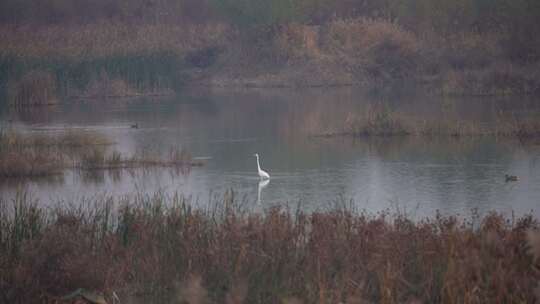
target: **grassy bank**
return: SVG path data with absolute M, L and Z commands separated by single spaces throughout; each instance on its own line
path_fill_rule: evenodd
M 177 167 L 185 171 L 194 166 L 201 166 L 202 162 L 193 160 L 190 153 L 183 149 L 171 149 L 166 157 L 157 156 L 149 153 L 142 152 L 129 156 L 124 155 L 116 151 L 109 151 L 108 147 L 112 144 L 106 137 L 96 133 L 77 131 L 68 131 L 59 135 L 35 134 L 23 134 L 14 132 L 0 131 L 0 177 L 4 179 L 11 178 L 25 178 L 46 177 L 56 175 L 62 175 L 65 169 L 96 170 L 127 169 L 158 167 Z
M 473 216 L 465 220 L 440 215 L 414 223 L 403 216 L 384 213 L 371 215 L 344 208 L 308 214 L 293 210 L 274 208 L 262 214 L 251 214 L 239 204 L 232 191 L 221 200 L 204 209 L 193 209 L 183 196 L 168 197 L 158 194 L 152 196 L 140 195 L 130 199 L 103 198 L 51 208 L 43 208 L 27 194 L 21 193 L 12 201 L 0 202 L 0 297 L 7 303 L 33 303 L 56 299 L 79 288 L 103 292 L 108 297 L 114 291 L 124 298 L 135 295 L 166 299 L 165 302 L 198 303 L 482 303 L 490 302 L 532 303 L 538 295 L 539 239 L 538 222 L 531 217 L 509 218 L 493 213 L 483 217 Z

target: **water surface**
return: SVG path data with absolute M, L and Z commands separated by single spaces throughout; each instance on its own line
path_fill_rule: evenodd
M 170 98 L 123 100 L 96 100 L 81 102 L 67 102 L 59 106 L 18 111 L 6 109 L 0 114 L 3 128 L 13 128 L 23 132 L 43 132 L 52 134 L 75 128 L 103 133 L 116 143 L 111 149 L 127 154 L 149 149 L 165 155 L 172 147 L 187 148 L 194 156 L 205 160 L 205 166 L 192 169 L 188 175 L 169 169 L 81 172 L 68 170 L 61 179 L 15 182 L 3 181 L 0 185 L 2 196 L 10 199 L 20 187 L 27 189 L 45 205 L 60 200 L 66 201 L 99 195 L 119 196 L 162 191 L 171 194 L 177 192 L 190 197 L 198 203 L 207 202 L 231 188 L 254 209 L 263 209 L 279 204 L 300 205 L 307 210 L 324 209 L 339 203 L 352 203 L 356 208 L 374 212 L 389 209 L 407 213 L 414 217 L 430 216 L 439 211 L 446 214 L 469 214 L 473 208 L 482 213 L 493 211 L 520 215 L 531 211 L 539 216 L 540 190 L 540 146 L 534 142 L 523 144 L 516 140 L 487 137 L 457 139 L 453 138 L 394 137 L 388 138 L 319 138 L 310 135 L 341 128 L 349 115 L 360 113 L 373 104 L 382 104 L 407 114 L 435 118 L 453 116 L 488 124 L 495 123 L 498 113 L 505 111 L 519 117 L 538 111 L 538 101 L 527 99 L 442 99 L 437 97 L 401 96 L 372 97 L 354 89 L 270 90 L 191 90 Z M 261 183 L 257 175 L 254 153 L 261 154 L 261 166 L 273 176 L 268 183 Z M 505 183 L 505 173 L 519 175 L 519 182 Z M 138 123 L 139 129 L 129 128 L 132 123 Z

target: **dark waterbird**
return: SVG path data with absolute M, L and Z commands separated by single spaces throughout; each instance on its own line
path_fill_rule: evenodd
M 511 175 L 505 174 L 505 182 L 507 182 L 518 181 L 518 177 L 514 175 Z

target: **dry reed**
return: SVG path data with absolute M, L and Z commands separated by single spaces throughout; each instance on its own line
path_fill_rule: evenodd
M 340 132 L 323 133 L 324 136 L 342 135 L 363 136 L 404 136 L 408 135 L 423 136 L 461 137 L 464 136 L 483 136 L 510 137 L 522 140 L 526 140 L 540 137 L 540 124 L 535 117 L 518 118 L 510 114 L 501 114 L 497 116 L 495 121 L 491 123 L 483 123 L 472 121 L 467 121 L 456 118 L 447 117 L 440 119 L 419 119 L 411 115 L 406 115 L 383 106 L 368 107 L 368 108 L 359 114 L 355 114 L 349 113 L 344 121 L 342 131 Z
M 140 153 L 130 156 L 126 156 L 116 151 L 108 152 L 107 147 L 112 144 L 107 138 L 98 133 L 70 130 L 59 135 L 37 134 L 28 134 L 0 131 L 0 178 L 17 178 L 40 177 L 62 174 L 65 169 L 98 170 L 121 169 L 128 169 L 158 167 L 165 167 L 176 168 L 179 173 L 189 173 L 192 166 L 199 166 L 204 165 L 202 161 L 193 160 L 191 155 L 186 149 L 171 149 L 168 158 L 144 153 Z
M 170 295 L 189 303 L 230 303 L 240 301 L 247 303 L 361 303 L 366 302 L 389 303 L 534 303 L 539 276 L 537 268 L 537 236 L 538 222 L 530 216 L 517 219 L 491 213 L 482 218 L 474 216 L 467 219 L 439 215 L 416 222 L 399 215 L 384 213 L 372 215 L 345 209 L 338 209 L 306 214 L 299 210 L 273 208 L 260 215 L 243 211 L 232 191 L 221 200 L 203 209 L 196 208 L 183 196 L 141 195 L 116 201 L 112 197 L 51 209 L 42 209 L 30 197 L 21 194 L 14 202 L 2 201 L 0 233 L 0 296 L 10 303 L 38 303 L 40 299 L 66 294 L 77 288 L 93 289 L 106 293 Z

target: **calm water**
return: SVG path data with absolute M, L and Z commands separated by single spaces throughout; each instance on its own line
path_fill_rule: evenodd
M 490 138 L 463 139 L 395 138 L 353 139 L 349 138 L 318 138 L 309 136 L 323 131 L 340 129 L 349 114 L 365 111 L 370 105 L 383 102 L 390 107 L 412 115 L 441 118 L 453 115 L 490 124 L 499 111 L 512 111 L 516 116 L 527 115 L 540 104 L 534 100 L 445 100 L 415 96 L 374 98 L 351 89 L 317 90 L 253 90 L 245 91 L 207 90 L 191 91 L 173 98 L 140 100 L 79 102 L 47 108 L 36 108 L 22 112 L 4 109 L 0 114 L 2 125 L 18 129 L 24 132 L 44 132 L 53 134 L 74 128 L 97 131 L 110 137 L 116 143 L 111 149 L 127 153 L 149 149 L 165 154 L 172 147 L 185 147 L 196 157 L 206 158 L 206 165 L 183 175 L 168 169 L 82 173 L 68 170 L 63 178 L 50 181 L 29 181 L 17 184 L 5 181 L 0 184 L 1 195 L 6 198 L 13 197 L 18 188 L 25 187 L 44 204 L 60 200 L 66 201 L 99 195 L 129 195 L 135 193 L 176 192 L 192 197 L 193 201 L 206 202 L 232 188 L 255 209 L 263 209 L 277 204 L 301 202 L 307 210 L 330 207 L 337 201 L 353 201 L 357 208 L 374 212 L 386 209 L 405 211 L 414 217 L 432 215 L 438 210 L 447 214 L 469 214 L 471 209 L 477 208 L 482 213 L 492 210 L 508 213 L 524 214 L 531 211 L 540 216 L 540 145 L 534 143 L 522 144 L 516 141 Z M 260 153 L 262 166 L 272 177 L 269 183 L 259 183 L 253 153 Z M 504 183 L 504 173 L 519 175 L 520 182 Z M 140 129 L 129 128 L 136 121 Z

